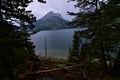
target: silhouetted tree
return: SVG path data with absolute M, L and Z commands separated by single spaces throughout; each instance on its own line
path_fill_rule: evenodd
M 18 67 L 23 64 L 27 61 L 29 61 L 29 58 L 33 56 L 34 54 L 34 47 L 30 41 L 29 38 L 30 35 L 28 31 L 27 30 L 28 28 L 32 28 L 33 27 L 32 22 L 35 21 L 35 17 L 31 14 L 31 11 L 26 11 L 25 9 L 28 5 L 28 4 L 32 2 L 32 0 L 0 0 L 0 76 L 0 80 L 8 80 L 7 77 L 10 80 L 16 80 L 16 78 L 15 78 L 19 70 L 19 68 Z M 43 0 L 39 0 L 40 2 L 44 2 Z M 30 26 L 25 26 L 28 25 Z
M 75 26 L 79 26 L 84 25 L 84 26 L 88 25 L 89 26 L 88 29 L 83 31 L 83 35 L 79 36 L 82 37 L 84 37 L 83 36 L 91 40 L 91 41 L 90 45 L 93 46 L 89 49 L 93 50 L 94 48 L 95 52 L 96 52 L 100 54 L 101 56 L 100 58 L 102 62 L 103 71 L 106 72 L 108 68 L 107 67 L 108 55 L 111 57 L 110 53 L 114 53 L 118 54 L 118 48 L 120 44 L 120 37 L 118 37 L 120 34 L 120 15 L 119 15 L 120 13 L 119 8 L 120 10 L 120 5 L 119 7 L 120 1 L 118 0 L 101 0 L 103 1 L 97 0 L 69 0 L 72 1 L 77 1 L 77 5 L 76 3 L 75 7 L 79 8 L 79 12 L 76 13 L 72 12 L 67 12 L 71 15 L 76 16 L 71 23 L 72 24 Z

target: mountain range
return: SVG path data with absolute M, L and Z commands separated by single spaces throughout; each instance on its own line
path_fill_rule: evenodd
M 63 18 L 61 14 L 57 13 L 52 12 L 54 11 L 49 11 L 51 12 L 48 12 L 45 16 L 33 23 L 35 26 L 36 27 L 32 30 L 35 32 L 38 32 L 42 30 L 51 30 L 64 29 L 72 28 L 73 27 L 67 24 L 68 21 Z

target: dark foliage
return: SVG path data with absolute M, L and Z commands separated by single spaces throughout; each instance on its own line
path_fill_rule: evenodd
M 27 11 L 25 10 L 28 5 L 28 4 L 32 2 L 32 0 L 0 0 L 0 76 L 0 80 L 16 80 L 17 78 L 17 74 L 18 74 L 20 70 L 19 66 L 25 64 L 28 60 L 29 62 L 30 57 L 34 56 L 34 47 L 32 43 L 30 42 L 29 37 L 30 35 L 28 31 L 27 32 L 28 28 L 32 28 L 33 26 L 32 24 L 34 20 L 35 22 L 35 18 L 31 13 L 31 11 Z M 43 0 L 39 0 L 40 2 L 44 2 Z M 31 26 L 25 26 L 29 24 Z
M 81 41 L 79 37 L 78 32 L 75 32 L 73 38 L 73 43 L 72 48 L 69 48 L 69 57 L 68 58 L 70 62 L 72 62 L 79 63 L 80 61 L 80 43 Z
M 101 65 L 100 65 L 103 70 L 104 73 L 107 73 L 111 71 L 112 67 L 118 67 L 120 66 L 119 62 L 118 61 L 120 42 L 120 36 L 119 38 L 120 32 L 120 10 L 120 1 L 118 0 L 101 0 L 103 1 L 95 0 L 69 0 L 72 1 L 77 1 L 77 5 L 76 3 L 75 7 L 79 8 L 79 12 L 75 13 L 73 12 L 69 12 L 70 15 L 75 16 L 75 17 L 72 22 L 69 22 L 72 24 L 77 27 L 82 26 L 89 26 L 88 29 L 81 32 L 79 33 L 82 34 L 80 37 L 83 37 L 90 40 L 90 43 L 88 45 L 89 51 L 90 56 L 92 52 L 92 56 L 97 54 L 101 55 L 99 57 L 97 56 L 93 59 L 99 59 Z M 118 75 L 119 73 L 116 72 L 118 70 L 120 73 L 119 68 L 115 70 L 115 68 L 114 69 L 112 74 L 114 74 Z M 86 47 L 82 46 L 82 50 L 83 49 L 81 53 L 82 53 L 84 49 L 84 57 L 86 54 Z M 113 57 L 115 58 L 115 62 L 112 62 Z M 112 66 L 111 63 L 114 63 L 114 65 Z M 108 65 L 107 61 L 108 63 L 109 61 L 109 67 Z

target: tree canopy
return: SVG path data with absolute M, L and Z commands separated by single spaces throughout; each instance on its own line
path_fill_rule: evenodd
M 18 72 L 21 72 L 19 68 L 19 66 L 24 64 L 31 59 L 30 58 L 30 57 L 34 56 L 34 47 L 32 41 L 31 43 L 29 39 L 30 33 L 29 35 L 28 29 L 33 27 L 32 23 L 37 19 L 35 17 L 32 13 L 31 15 L 31 11 L 26 11 L 26 7 L 34 0 L 0 0 L 0 76 L 0 80 L 6 80 L 8 77 L 10 80 L 14 80 L 18 79 L 16 77 Z M 45 1 L 43 0 L 37 0 L 40 2 L 45 3 Z M 30 26 L 25 26 L 28 25 Z
M 67 12 L 71 15 L 76 17 L 70 22 L 70 23 L 77 27 L 82 26 L 88 27 L 88 29 L 80 32 L 79 34 L 83 34 L 79 37 L 83 37 L 90 40 L 90 41 L 89 45 L 91 46 L 89 50 L 90 50 L 90 53 L 100 54 L 99 60 L 100 58 L 102 65 L 102 67 L 104 72 L 107 72 L 107 61 L 110 61 L 111 63 L 111 58 L 109 57 L 112 57 L 116 55 L 118 55 L 119 51 L 120 43 L 120 36 L 119 38 L 120 32 L 120 10 L 120 1 L 118 0 L 69 0 L 71 1 L 75 1 L 78 3 L 74 6 L 77 8 L 79 8 L 79 12 L 76 13 L 72 12 Z M 82 51 L 86 49 L 81 50 Z

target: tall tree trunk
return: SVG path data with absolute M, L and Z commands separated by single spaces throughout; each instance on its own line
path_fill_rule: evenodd
M 107 71 L 107 65 L 106 60 L 107 62 L 106 57 L 105 51 L 102 47 L 101 49 L 102 55 L 103 66 L 102 64 L 103 72 L 106 73 Z
M 0 26 L 2 22 L 1 22 L 3 18 L 2 19 L 1 8 L 1 0 L 0 1 Z
M 100 5 L 99 0 L 95 0 L 96 4 L 95 2 L 96 10 L 97 11 L 99 11 L 100 7 Z

